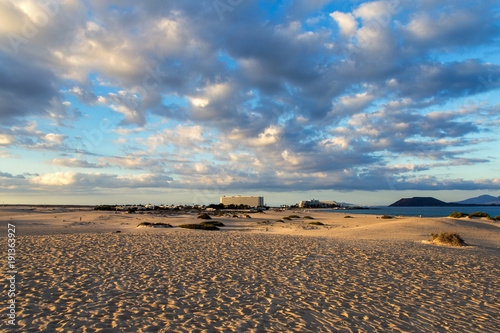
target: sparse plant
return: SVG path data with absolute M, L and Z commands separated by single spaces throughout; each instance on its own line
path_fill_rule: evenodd
M 345 215 L 347 216 L 344 216 L 344 218 L 351 218 L 353 217 L 349 215 Z
M 496 215 L 494 219 L 498 221 L 500 221 L 500 215 L 497 216 Z
M 300 216 L 296 215 L 289 215 L 291 216 L 287 216 L 292 219 L 296 218 L 300 218 Z
M 271 222 L 267 220 L 266 221 L 262 221 L 256 223 L 258 224 L 268 224 Z
M 315 219 L 313 217 L 309 216 L 305 216 L 302 218 L 307 219 Z
M 180 228 L 190 229 L 209 230 L 220 230 L 219 228 L 213 225 L 194 224 L 182 224 L 184 225 L 179 225 Z
M 142 222 L 137 226 L 140 227 L 146 227 L 163 228 L 170 228 L 173 227 L 169 224 L 161 222 L 156 223 L 150 222 Z
M 469 217 L 479 217 L 481 218 L 486 217 L 486 218 L 490 217 L 489 215 L 483 212 L 476 212 L 469 214 Z
M 284 223 L 284 221 L 280 219 L 279 220 L 275 220 L 277 221 L 275 222 Z
M 287 220 L 288 221 L 292 220 L 292 218 L 288 217 L 283 217 L 283 220 Z
M 206 221 L 198 223 L 201 225 L 211 225 L 219 227 L 225 226 L 222 222 L 218 221 Z
M 461 218 L 469 216 L 469 215 L 462 212 L 452 212 L 449 217 L 454 218 Z
M 395 217 L 388 215 L 384 215 L 380 217 L 382 218 L 380 219 L 391 219 Z
M 317 221 L 313 221 L 313 222 L 308 223 L 311 225 L 325 225 L 321 222 Z
M 137 227 L 143 227 L 160 228 L 172 228 L 172 226 L 170 224 L 161 222 L 153 223 L 155 222 L 142 222 L 138 224 Z
M 201 219 L 209 220 L 212 218 L 206 213 L 202 213 L 204 214 L 201 214 L 196 218 Z
M 249 215 L 245 215 L 247 216 L 245 217 L 250 219 L 252 217 Z
M 441 232 L 438 234 L 430 233 L 431 237 L 429 241 L 433 243 L 436 243 L 444 245 L 455 246 L 466 246 L 465 242 L 464 241 L 459 234 L 446 232 L 446 233 Z

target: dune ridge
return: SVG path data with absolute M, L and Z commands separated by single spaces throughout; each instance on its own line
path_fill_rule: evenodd
M 135 221 L 152 217 L 126 217 L 127 225 L 122 225 L 125 220 L 117 219 L 112 226 L 99 224 L 101 213 L 84 222 L 97 223 L 57 229 L 46 220 L 41 228 L 50 228 L 50 232 L 41 235 L 19 234 L 19 297 L 18 328 L 24 332 L 281 332 L 496 332 L 500 327 L 499 291 L 500 258 L 494 235 L 485 243 L 473 240 L 495 230 L 495 224 L 478 220 L 478 226 L 461 226 L 476 233 L 472 240 L 473 246 L 463 249 L 433 246 L 417 241 L 426 228 L 456 223 L 451 219 L 421 219 L 422 226 L 405 229 L 405 219 L 386 221 L 355 216 L 352 220 L 316 214 L 315 218 L 330 225 L 310 229 L 307 221 L 298 220 L 288 224 L 279 222 L 266 225 L 257 224 L 261 216 L 250 219 L 224 219 L 227 229 L 219 231 L 188 230 L 176 228 L 161 229 L 137 228 Z M 390 235 L 380 238 L 386 225 L 399 227 L 399 239 Z M 168 217 L 172 225 L 179 225 L 196 216 Z M 17 225 L 29 220 L 25 215 L 18 215 Z M 274 212 L 263 215 L 274 218 L 284 214 Z M 109 232 L 122 226 L 123 233 Z M 74 233 L 56 232 L 76 228 Z M 111 213 L 107 222 L 116 217 Z

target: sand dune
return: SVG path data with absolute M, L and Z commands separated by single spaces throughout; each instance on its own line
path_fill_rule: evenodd
M 87 211 L 23 211 L 1 212 L 0 225 L 10 221 L 18 227 L 19 262 L 18 330 L 27 332 L 305 332 L 497 332 L 500 328 L 500 241 L 498 223 L 481 220 L 426 219 L 406 218 L 385 221 L 373 216 L 354 215 L 352 219 L 344 219 L 343 214 L 307 213 L 327 225 L 315 227 L 303 219 L 286 222 L 257 223 L 276 220 L 291 212 L 255 214 L 250 218 L 216 218 L 227 225 L 220 231 L 136 228 L 141 221 L 164 222 L 174 225 L 197 221 L 195 215 L 165 216 L 146 216 Z M 423 244 L 429 233 L 441 230 L 458 231 L 471 246 L 466 248 L 452 248 Z

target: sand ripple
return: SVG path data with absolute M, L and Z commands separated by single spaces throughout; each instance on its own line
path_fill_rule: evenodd
M 255 234 L 236 232 L 202 232 L 194 231 L 150 234 L 85 234 L 19 237 L 20 290 L 18 319 L 22 332 L 198 332 L 437 332 L 498 332 L 500 328 L 500 259 L 497 251 L 438 248 L 409 242 L 402 244 L 388 243 L 379 249 L 362 248 L 351 243 L 313 237 Z

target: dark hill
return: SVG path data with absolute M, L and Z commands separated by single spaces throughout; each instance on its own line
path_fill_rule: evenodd
M 500 205 L 500 197 L 496 197 L 489 195 L 484 195 L 480 196 L 461 201 L 456 202 L 456 203 L 466 205 Z
M 408 207 L 429 206 L 455 206 L 455 204 L 447 203 L 439 200 L 432 197 L 414 197 L 412 198 L 403 198 L 392 204 L 388 207 Z

